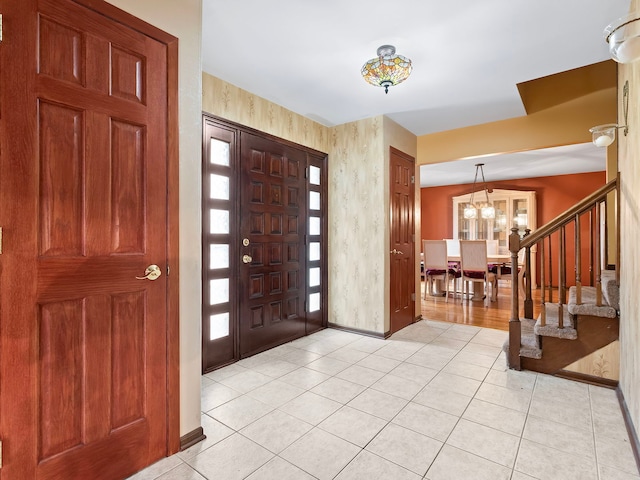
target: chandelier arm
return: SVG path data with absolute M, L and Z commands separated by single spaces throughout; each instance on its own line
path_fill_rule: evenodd
M 473 201 L 474 197 L 475 190 L 477 181 L 478 171 L 478 165 L 476 165 L 476 169 L 473 183 L 471 196 L 470 199 L 470 205 L 474 207 L 475 207 L 475 205 Z
M 487 206 L 488 205 L 490 204 L 488 194 L 488 189 L 486 183 L 485 177 L 484 176 L 483 167 L 484 166 L 480 165 L 481 174 L 482 174 L 483 187 L 485 192 Z

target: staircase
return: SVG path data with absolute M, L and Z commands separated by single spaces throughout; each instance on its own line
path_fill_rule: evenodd
M 528 229 L 522 238 L 515 227 L 508 239 L 512 262 L 512 285 L 517 285 L 518 265 L 518 252 L 524 248 L 524 295 L 522 318 L 519 311 L 520 303 L 518 288 L 512 288 L 511 315 L 509 326 L 509 337 L 504 347 L 510 368 L 531 370 L 549 374 L 558 374 L 566 367 L 618 339 L 619 329 L 619 277 L 616 270 L 601 270 L 603 253 L 606 249 L 606 235 L 602 234 L 601 223 L 617 230 L 616 218 L 602 220 L 602 215 L 607 213 L 607 201 L 617 202 L 618 182 L 616 178 L 532 234 Z M 532 249 L 537 249 L 540 262 L 540 303 L 534 307 L 531 289 L 530 266 Z M 567 253 L 567 231 L 573 233 L 573 258 L 568 262 Z M 568 263 L 572 263 L 573 275 L 567 276 Z M 584 258 L 588 259 L 588 268 L 583 268 Z M 534 319 L 534 309 L 538 312 Z

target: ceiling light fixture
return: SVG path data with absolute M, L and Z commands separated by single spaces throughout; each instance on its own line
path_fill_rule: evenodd
M 480 209 L 481 218 L 486 219 L 491 219 L 495 218 L 495 207 L 490 203 L 488 195 L 488 188 L 485 179 L 483 169 L 484 163 L 479 163 L 475 165 L 476 168 L 472 191 L 469 204 L 464 208 L 463 215 L 465 219 L 475 219 L 478 215 L 478 209 Z M 478 203 L 479 204 L 474 203 L 474 197 L 478 175 L 478 171 L 480 171 L 486 199 L 486 202 Z
M 623 133 L 626 137 L 629 129 L 628 126 L 629 90 L 629 83 L 627 79 L 624 85 L 623 90 L 623 107 L 624 125 L 612 124 L 607 124 L 595 126 L 589 129 L 592 134 L 592 140 L 593 144 L 599 147 L 607 147 L 615 141 L 616 131 L 618 129 L 623 129 Z
M 396 55 L 396 50 L 394 46 L 390 45 L 382 45 L 377 50 L 377 57 L 370 60 L 365 63 L 361 70 L 361 74 L 367 82 L 375 86 L 384 87 L 387 94 L 389 86 L 394 86 L 402 82 L 408 78 L 412 70 L 411 60 L 401 55 Z
M 637 11 L 617 20 L 606 27 L 604 31 L 605 39 L 609 45 L 610 54 L 613 59 L 620 63 L 632 63 L 640 58 L 640 23 L 636 23 L 640 19 L 640 15 Z

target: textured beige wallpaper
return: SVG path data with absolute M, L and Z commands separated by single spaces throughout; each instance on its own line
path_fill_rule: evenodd
M 329 241 L 330 276 L 329 281 L 330 321 L 337 324 L 384 334 L 385 322 L 386 271 L 385 266 L 385 221 L 387 214 L 385 207 L 385 168 L 383 150 L 383 120 L 381 116 L 333 127 L 330 151 L 329 184 L 329 210 L 330 214 Z
M 566 370 L 603 378 L 613 380 L 619 380 L 619 361 L 620 355 L 619 340 L 612 343 L 592 353 L 564 368 Z
M 640 231 L 640 61 L 634 64 L 620 65 L 618 74 L 619 88 L 619 124 L 623 124 L 622 92 L 624 83 L 628 79 L 630 86 L 629 122 L 629 136 L 620 135 L 618 164 L 620 173 L 621 188 L 620 223 L 620 284 L 621 288 L 620 363 L 620 386 L 632 417 L 636 433 L 640 434 L 640 296 L 637 291 L 640 284 L 640 243 L 638 239 Z M 637 11 L 640 7 L 640 1 L 634 0 L 631 4 L 631 11 Z
M 203 111 L 237 123 L 323 152 L 328 152 L 329 128 L 237 87 L 203 72 Z
M 203 74 L 203 111 L 323 152 L 328 153 L 329 251 L 329 322 L 342 326 L 382 334 L 389 329 L 389 280 L 388 249 L 389 242 L 388 183 L 388 146 L 392 146 L 415 158 L 418 141 L 415 136 L 392 121 L 381 116 L 333 127 L 326 127 L 210 75 Z M 419 188 L 417 188 L 416 204 L 419 209 Z M 416 317 L 420 312 L 419 300 L 416 304 Z M 416 266 L 416 276 L 419 281 L 419 270 Z M 416 289 L 421 285 L 417 280 Z

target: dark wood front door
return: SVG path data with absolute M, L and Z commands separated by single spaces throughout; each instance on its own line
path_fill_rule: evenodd
M 243 131 L 241 135 L 241 170 L 240 235 L 241 239 L 240 290 L 240 358 L 306 334 L 305 298 L 306 294 L 306 249 L 305 245 L 307 192 L 305 174 L 307 162 L 305 152 L 281 145 Z
M 390 154 L 390 302 L 391 307 L 390 318 L 390 332 L 393 333 L 405 327 L 415 320 L 415 232 L 414 223 L 415 163 L 414 159 L 391 147 Z
M 203 373 L 326 327 L 328 302 L 327 295 L 327 158 L 326 154 L 205 114 L 203 120 L 203 310 L 202 366 Z
M 4 229 L 0 294 L 0 432 L 3 442 L 2 480 L 49 479 L 122 479 L 167 454 L 167 342 L 167 198 L 168 78 L 166 45 L 95 11 L 100 2 L 91 1 L 92 9 L 72 0 L 5 0 L 2 5 L 4 36 L 1 48 L 1 126 L 0 224 Z M 140 279 L 149 265 L 157 265 L 160 277 Z

